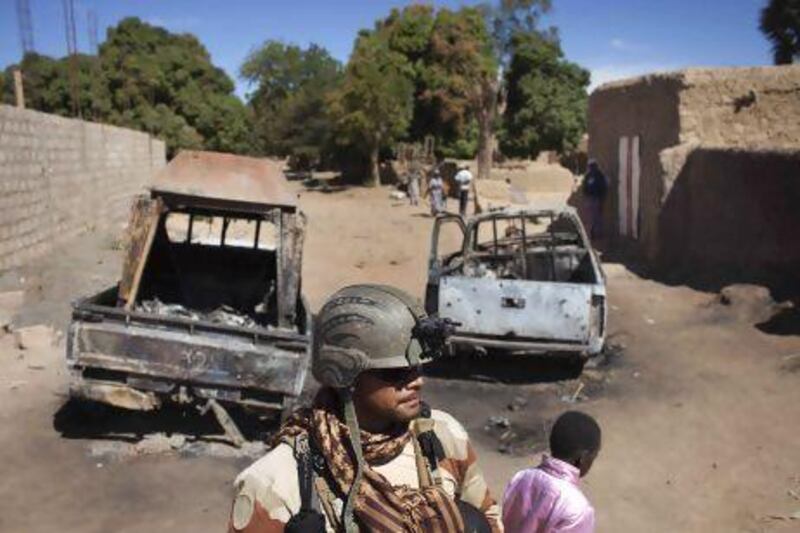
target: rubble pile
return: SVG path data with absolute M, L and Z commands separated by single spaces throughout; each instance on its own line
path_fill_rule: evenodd
M 135 311 L 162 316 L 185 318 L 197 321 L 201 321 L 245 328 L 254 328 L 261 327 L 256 321 L 249 316 L 238 311 L 227 305 L 223 305 L 210 312 L 202 312 L 189 309 L 182 305 L 178 304 L 168 304 L 161 301 L 157 298 L 149 300 L 145 300 L 137 304 L 134 309 Z

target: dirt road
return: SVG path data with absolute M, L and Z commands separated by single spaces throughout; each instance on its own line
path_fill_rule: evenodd
M 535 463 L 547 423 L 565 409 L 576 407 L 596 415 L 604 429 L 604 447 L 585 486 L 598 511 L 599 532 L 679 531 L 797 531 L 800 521 L 783 519 L 800 510 L 800 366 L 800 336 L 766 335 L 714 301 L 714 295 L 640 279 L 621 265 L 607 264 L 611 308 L 609 322 L 617 355 L 605 365 L 574 378 L 557 367 L 518 361 L 502 363 L 503 374 L 492 361 L 478 361 L 479 376 L 428 378 L 428 403 L 450 411 L 463 421 L 473 437 L 492 488 L 499 498 L 505 482 L 516 469 Z M 121 458 L 98 453 L 98 439 L 85 435 L 64 412 L 63 343 L 18 349 L 13 335 L 0 336 L 0 532 L 223 531 L 228 511 L 231 480 L 249 459 L 199 456 L 181 448 Z M 345 284 L 368 281 L 394 284 L 420 296 L 423 291 L 431 220 L 424 211 L 390 199 L 388 189 L 353 189 L 328 193 L 303 191 L 300 202 L 310 219 L 303 284 L 315 310 L 326 295 Z M 23 275 L 28 297 L 20 320 L 26 324 L 49 322 L 63 332 L 68 315 L 68 299 L 115 280 L 119 258 L 104 235 L 87 234 L 62 253 L 3 280 L 7 286 Z M 511 428 L 486 427 L 490 416 L 507 417 Z M 581 382 L 585 385 L 576 406 L 566 402 Z

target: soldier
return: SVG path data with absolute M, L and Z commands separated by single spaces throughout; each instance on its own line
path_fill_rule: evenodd
M 419 364 L 440 354 L 447 328 L 443 322 L 426 317 L 420 305 L 403 291 L 381 285 L 356 285 L 339 290 L 324 305 L 316 321 L 311 371 L 322 386 L 311 407 L 294 413 L 279 431 L 274 449 L 238 476 L 229 531 L 252 533 L 303 531 L 479 532 L 502 532 L 498 507 L 490 495 L 465 429 L 453 418 L 442 411 L 428 410 L 419 397 L 423 383 Z

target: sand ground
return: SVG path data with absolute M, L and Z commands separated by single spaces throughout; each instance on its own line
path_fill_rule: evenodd
M 540 361 L 476 361 L 481 370 L 458 377 L 439 376 L 427 378 L 427 401 L 459 417 L 471 434 L 490 485 L 498 498 L 513 471 L 536 463 L 547 424 L 564 409 L 580 408 L 596 416 L 604 430 L 603 450 L 584 484 L 598 514 L 598 532 L 799 531 L 800 521 L 788 518 L 800 510 L 800 338 L 796 335 L 767 335 L 716 301 L 716 295 L 642 279 L 621 264 L 607 263 L 610 340 L 615 350 L 607 362 L 576 377 Z M 63 340 L 19 349 L 13 335 L 0 336 L 0 531 L 17 532 L 144 532 L 223 531 L 226 523 L 232 478 L 250 459 L 168 451 L 117 458 L 95 454 L 100 437 L 82 434 L 62 420 L 66 397 Z M 332 291 L 347 284 L 362 282 L 389 283 L 423 296 L 431 225 L 425 206 L 414 208 L 389 197 L 389 189 L 351 188 L 328 193 L 307 191 L 296 185 L 309 220 L 302 285 L 315 310 Z M 69 300 L 115 282 L 120 260 L 107 234 L 89 233 L 45 259 L 3 278 L 1 287 L 21 286 L 26 292 L 17 325 L 52 324 L 56 340 L 67 325 Z M 507 416 L 512 434 L 486 427 L 490 416 Z M 583 383 L 577 405 L 564 401 Z M 554 196 L 553 189 L 537 191 L 534 186 L 529 195 Z

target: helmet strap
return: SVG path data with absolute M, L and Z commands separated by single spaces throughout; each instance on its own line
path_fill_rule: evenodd
M 360 431 L 354 404 L 352 397 L 352 388 L 339 389 L 343 403 L 345 422 L 349 430 L 351 443 L 356 459 L 354 480 L 348 492 L 342 514 L 342 521 L 346 533 L 357 533 L 358 529 L 355 520 L 353 509 L 363 475 L 363 453 L 361 444 Z

